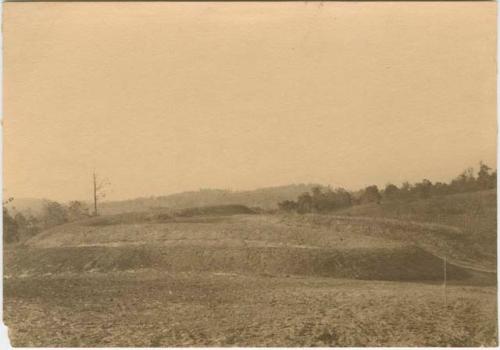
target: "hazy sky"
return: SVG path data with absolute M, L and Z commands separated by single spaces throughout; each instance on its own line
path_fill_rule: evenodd
M 4 10 L 4 187 L 6 196 L 51 198 L 57 200 L 90 199 L 91 172 L 94 168 L 112 182 L 110 200 L 155 195 L 204 188 L 248 189 L 293 183 L 314 182 L 355 189 L 370 184 L 422 180 L 449 180 L 467 166 L 475 166 L 481 160 L 496 166 L 495 23 L 495 3 L 274 3 L 113 3 L 5 3 Z

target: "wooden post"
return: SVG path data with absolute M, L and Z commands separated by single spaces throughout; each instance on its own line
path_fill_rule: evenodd
M 443 265 L 444 271 L 444 282 L 443 286 L 444 294 L 444 300 L 445 310 L 447 310 L 447 295 L 446 291 L 447 279 L 447 261 L 446 254 L 443 261 L 444 263 L 444 267 Z

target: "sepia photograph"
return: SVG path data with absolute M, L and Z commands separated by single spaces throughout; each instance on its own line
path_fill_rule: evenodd
M 497 240 L 497 8 L 496 2 L 158 2 L 7 2 L 3 4 L 3 197 L 3 320 L 12 347 L 498 347 Z

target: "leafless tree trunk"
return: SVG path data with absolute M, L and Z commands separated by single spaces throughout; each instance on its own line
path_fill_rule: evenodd
M 94 208 L 94 216 L 96 216 L 98 215 L 97 204 L 97 185 L 96 174 L 94 171 L 93 176 L 93 190 Z
M 107 179 L 102 180 L 98 180 L 98 177 L 95 171 L 93 173 L 93 190 L 94 212 L 94 216 L 98 216 L 99 215 L 98 208 L 98 204 L 99 200 L 105 198 L 106 193 L 104 192 L 105 187 L 109 185 L 109 181 L 105 180 Z

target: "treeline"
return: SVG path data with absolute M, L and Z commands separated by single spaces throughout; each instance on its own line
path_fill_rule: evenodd
M 405 182 L 399 187 L 393 184 L 387 184 L 384 189 L 379 189 L 375 184 L 358 191 L 350 192 L 342 188 L 338 188 L 333 190 L 329 187 L 322 187 L 318 186 L 312 189 L 311 192 L 306 192 L 300 195 L 295 201 L 287 200 L 277 203 L 281 211 L 304 213 L 317 212 L 326 212 L 340 209 L 355 205 L 370 203 L 379 203 L 382 201 L 406 201 L 429 198 L 429 197 L 497 188 L 496 187 L 497 172 L 485 164 L 480 161 L 478 173 L 476 175 L 473 168 L 469 168 L 464 171 L 454 179 L 448 183 L 437 182 L 433 184 L 429 179 L 424 179 L 420 182 L 412 184 Z
M 37 215 L 23 213 L 19 212 L 12 214 L 6 209 L 6 204 L 13 201 L 13 197 L 3 203 L 3 238 L 5 243 L 10 243 L 17 242 L 23 238 L 28 238 L 33 236 L 45 229 L 65 223 L 82 219 L 90 216 L 89 209 L 85 203 L 78 201 L 73 201 L 65 205 L 55 201 L 46 201 L 43 206 L 41 214 Z

